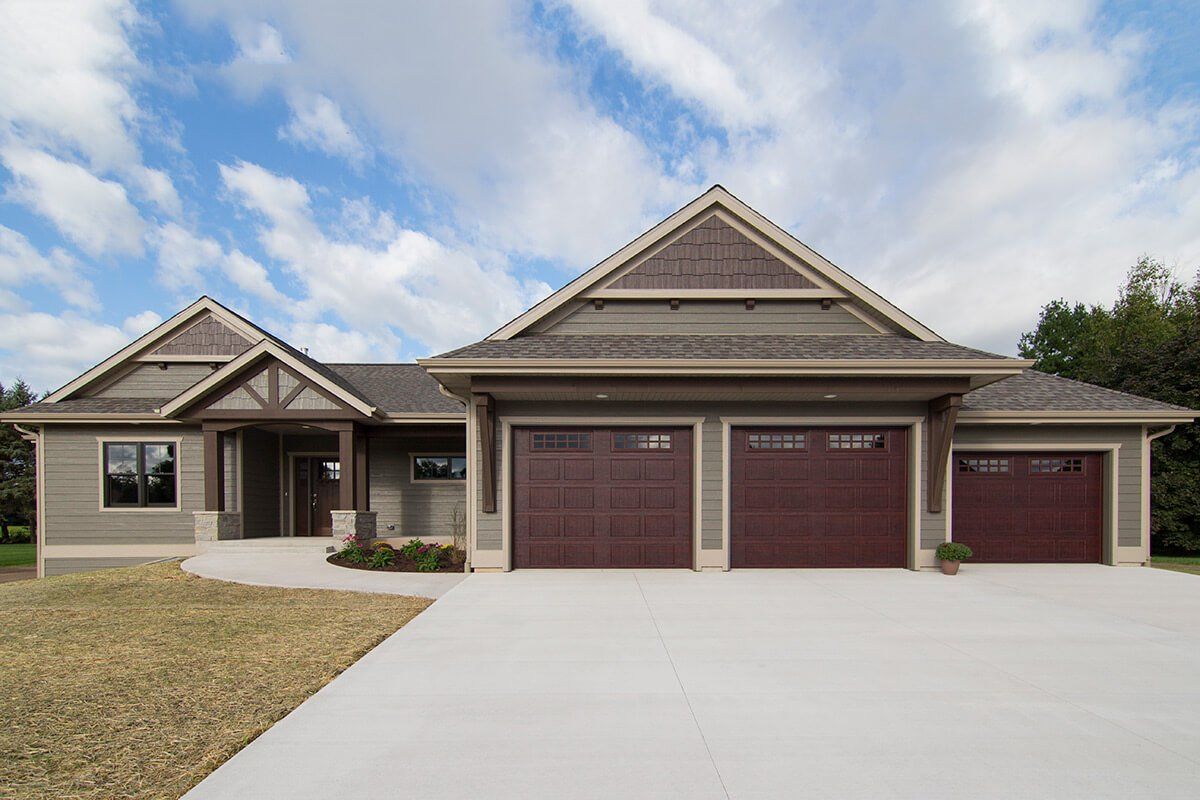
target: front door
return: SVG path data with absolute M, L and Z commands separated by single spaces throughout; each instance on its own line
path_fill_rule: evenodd
M 296 536 L 332 536 L 331 511 L 337 507 L 340 490 L 340 462 L 336 457 L 322 456 L 295 458 L 294 517 Z

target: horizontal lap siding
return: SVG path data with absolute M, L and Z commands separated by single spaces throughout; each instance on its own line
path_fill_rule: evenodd
M 706 417 L 702 427 L 702 434 L 701 507 L 702 511 L 701 526 L 701 548 L 707 550 L 719 550 L 723 548 L 722 507 L 723 475 L 721 454 L 723 450 L 723 429 L 719 419 Z
M 107 568 L 116 568 L 134 566 L 160 559 L 154 558 L 102 557 L 96 558 L 46 558 L 45 563 L 45 575 L 48 577 Z
M 942 512 L 938 513 L 929 512 L 928 499 L 929 477 L 929 429 L 927 424 L 922 426 L 922 435 L 923 439 L 920 458 L 921 466 L 921 481 L 920 502 L 921 526 L 920 547 L 924 550 L 932 550 L 945 541 L 948 524 L 946 511 L 948 504 L 947 497 L 943 497 Z
M 753 310 L 746 310 L 744 300 L 695 300 L 683 299 L 678 310 L 671 310 L 667 300 L 611 300 L 605 302 L 603 310 L 598 310 L 588 302 L 563 318 L 543 324 L 538 330 L 550 334 L 827 334 L 833 333 L 876 334 L 876 330 L 837 303 L 823 311 L 820 301 L 792 300 L 759 300 Z
M 132 371 L 92 394 L 97 397 L 126 398 L 172 398 L 179 394 L 210 374 L 212 370 L 207 364 L 181 363 L 168 364 L 165 370 L 153 363 L 137 365 Z
M 194 544 L 193 511 L 203 510 L 202 437 L 198 429 L 166 426 L 83 427 L 49 425 L 45 434 L 45 503 L 46 545 L 168 544 Z M 163 438 L 181 437 L 183 441 L 178 461 L 181 510 L 100 510 L 100 462 L 98 438 L 132 436 L 148 441 Z
M 502 427 L 497 419 L 495 426 L 496 513 L 484 513 L 482 509 L 483 489 L 482 469 L 476 468 L 474 477 L 476 492 L 476 548 L 480 550 L 498 551 L 503 549 L 503 515 L 507 513 L 508 501 L 501 489 L 501 466 L 504 461 Z M 482 446 L 480 439 L 476 436 L 476 446 L 475 463 L 481 465 L 483 461 Z M 474 425 L 478 433 L 478 423 L 473 419 L 468 423 Z
M 972 445 L 999 443 L 1035 444 L 1039 442 L 1060 443 L 1112 443 L 1121 445 L 1118 455 L 1118 517 L 1117 521 L 1118 545 L 1124 547 L 1141 546 L 1142 516 L 1141 475 L 1142 430 L 1137 426 L 1054 426 L 960 425 L 955 429 L 954 448 L 966 450 Z
M 370 442 L 370 509 L 377 513 L 378 536 L 385 537 L 422 538 L 429 537 L 450 538 L 453 533 L 453 516 L 456 509 L 466 515 L 466 486 L 464 481 L 428 482 L 412 482 L 411 477 L 411 460 L 413 452 L 456 455 L 465 453 L 465 438 L 433 439 L 373 438 Z

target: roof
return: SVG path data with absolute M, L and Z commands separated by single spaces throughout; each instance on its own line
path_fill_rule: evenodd
M 464 413 L 464 405 L 448 397 L 439 390 L 439 383 L 417 364 L 325 364 L 326 368 L 354 387 L 383 411 L 390 414 L 411 413 Z
M 1006 378 L 965 394 L 961 411 L 1020 411 L 1041 412 L 1072 411 L 1189 412 L 1186 408 L 1030 369 L 1018 375 Z
M 66 415 L 79 414 L 154 414 L 158 408 L 171 398 L 133 398 L 92 397 L 65 400 L 54 402 L 41 401 L 21 408 L 4 412 L 4 417 L 25 415 L 58 414 Z
M 439 355 L 435 359 L 611 359 L 654 360 L 658 359 L 723 360 L 751 359 L 758 360 L 998 360 L 1006 357 L 942 341 L 923 341 L 894 336 L 829 334 L 800 335 L 650 335 L 564 334 L 531 336 L 504 340 L 485 340 Z

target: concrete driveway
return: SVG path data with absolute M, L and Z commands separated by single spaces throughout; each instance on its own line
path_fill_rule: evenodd
M 1200 794 L 1200 577 L 1146 569 L 1087 566 L 967 566 L 957 578 L 901 571 L 535 572 L 472 576 L 209 777 L 188 798 L 833 798 L 1193 798 Z

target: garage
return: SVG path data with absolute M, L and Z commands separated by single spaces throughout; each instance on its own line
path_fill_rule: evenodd
M 777 428 L 748 427 L 731 430 L 731 566 L 736 567 L 905 567 L 908 523 L 907 432 L 904 428 Z
M 954 452 L 952 511 L 952 538 L 969 546 L 974 554 L 971 561 L 985 563 L 1099 563 L 1102 556 L 1103 516 L 1103 455 L 1094 453 Z
M 646 428 L 572 427 L 568 428 L 515 428 L 512 433 L 513 462 L 513 568 L 691 568 L 693 563 L 692 429 L 688 428 Z

